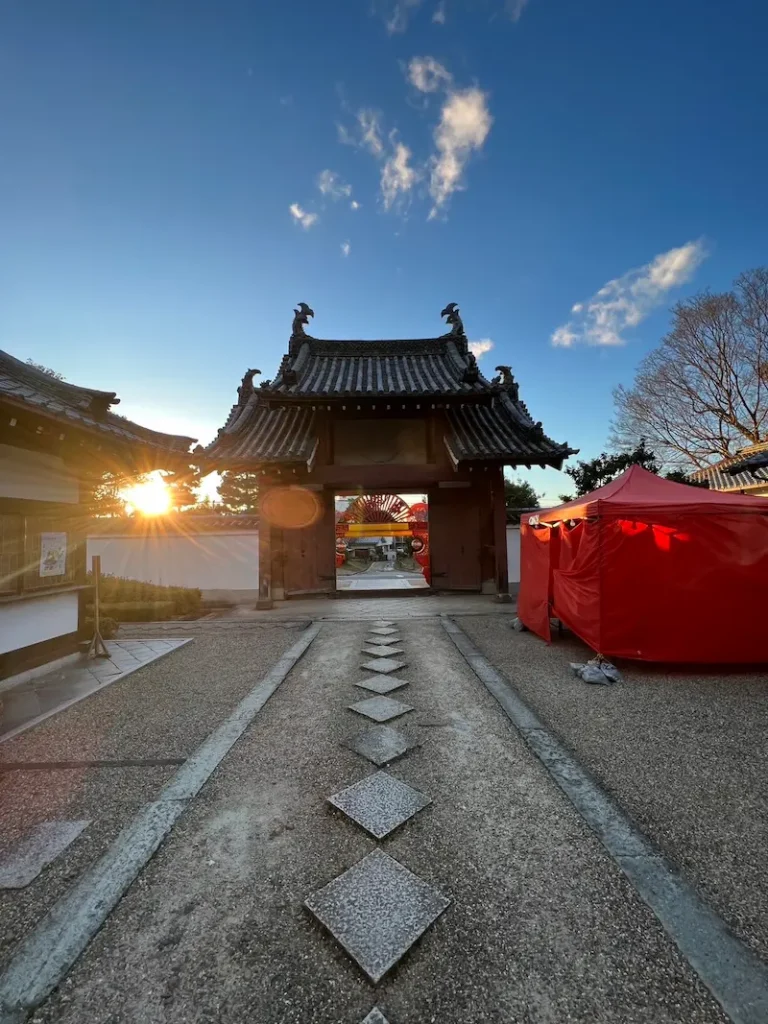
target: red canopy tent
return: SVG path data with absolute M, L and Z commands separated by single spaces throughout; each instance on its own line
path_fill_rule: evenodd
M 635 465 L 610 484 L 556 508 L 523 515 L 521 525 L 521 581 L 517 613 L 526 627 L 550 641 L 550 615 L 559 619 L 594 650 L 606 656 L 664 662 L 695 663 L 768 663 L 768 499 L 705 490 L 667 481 Z

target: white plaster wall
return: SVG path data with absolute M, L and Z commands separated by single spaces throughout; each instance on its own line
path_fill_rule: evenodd
M 89 537 L 87 545 L 88 568 L 93 555 L 100 555 L 102 573 L 164 585 L 196 587 L 204 591 L 258 591 L 258 530 L 225 534 L 198 534 L 186 536 L 139 536 Z
M 506 529 L 507 539 L 508 571 L 509 582 L 519 584 L 521 576 L 520 569 L 520 526 L 508 525 Z
M 77 503 L 79 499 L 79 490 L 77 478 L 71 474 L 62 460 L 54 456 L 33 452 L 0 443 L 0 497 L 68 503 Z
M 47 640 L 74 632 L 78 627 L 78 594 L 73 592 L 18 601 L 0 605 L 0 654 L 20 649 Z

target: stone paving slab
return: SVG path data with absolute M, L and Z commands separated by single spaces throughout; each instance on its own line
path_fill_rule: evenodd
M 376 673 L 359 681 L 355 685 L 361 688 L 381 694 L 389 693 L 406 686 L 410 684 L 408 680 L 383 674 Z
M 51 821 L 43 822 L 33 827 L 24 838 L 8 851 L 0 855 L 0 889 L 20 889 L 30 884 L 48 864 L 52 863 L 80 834 L 90 824 L 90 820 L 76 820 L 74 821 Z
M 362 653 L 382 658 L 390 657 L 397 654 L 402 654 L 405 652 L 402 648 L 377 645 L 364 647 Z
M 329 802 L 344 813 L 377 839 L 383 839 L 430 803 L 432 799 L 383 771 L 380 771 L 327 798 Z
M 378 1007 L 374 1007 L 361 1023 L 364 1024 L 389 1024 L 387 1019 Z
M 373 659 L 360 664 L 362 668 L 374 673 L 383 673 L 388 674 L 396 671 L 406 666 L 406 662 L 387 657 L 381 657 L 378 661 Z
M 359 732 L 346 743 L 349 748 L 379 766 L 386 764 L 400 757 L 416 744 L 411 743 L 399 730 L 387 725 L 375 725 Z
M 348 706 L 350 710 L 369 718 L 377 722 L 385 722 L 413 710 L 412 706 L 379 694 L 378 696 L 362 700 Z
M 365 644 L 372 646 L 381 646 L 400 643 L 401 639 L 399 632 L 390 637 L 370 636 L 365 638 Z
M 373 982 L 377 983 L 405 954 L 412 945 L 448 907 L 451 901 L 400 863 L 379 850 L 375 850 L 361 861 L 306 899 L 305 905 L 330 932 Z
M 378 623 L 370 628 L 370 632 L 376 634 L 383 636 L 387 636 L 398 632 L 398 630 L 391 621 L 390 623 Z

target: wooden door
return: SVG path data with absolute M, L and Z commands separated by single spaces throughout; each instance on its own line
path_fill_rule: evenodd
M 480 591 L 482 582 L 481 564 L 480 511 L 477 494 L 473 487 L 465 488 L 433 488 L 429 494 L 429 539 L 433 588 L 440 590 Z
M 286 596 L 332 592 L 335 588 L 335 523 L 333 495 L 317 494 L 322 506 L 320 517 L 313 525 L 283 531 L 283 577 Z

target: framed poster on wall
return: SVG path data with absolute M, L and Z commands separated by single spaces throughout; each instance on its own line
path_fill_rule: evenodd
M 57 577 L 66 575 L 67 536 L 66 532 L 41 532 L 40 537 L 40 558 L 39 573 L 40 577 Z

